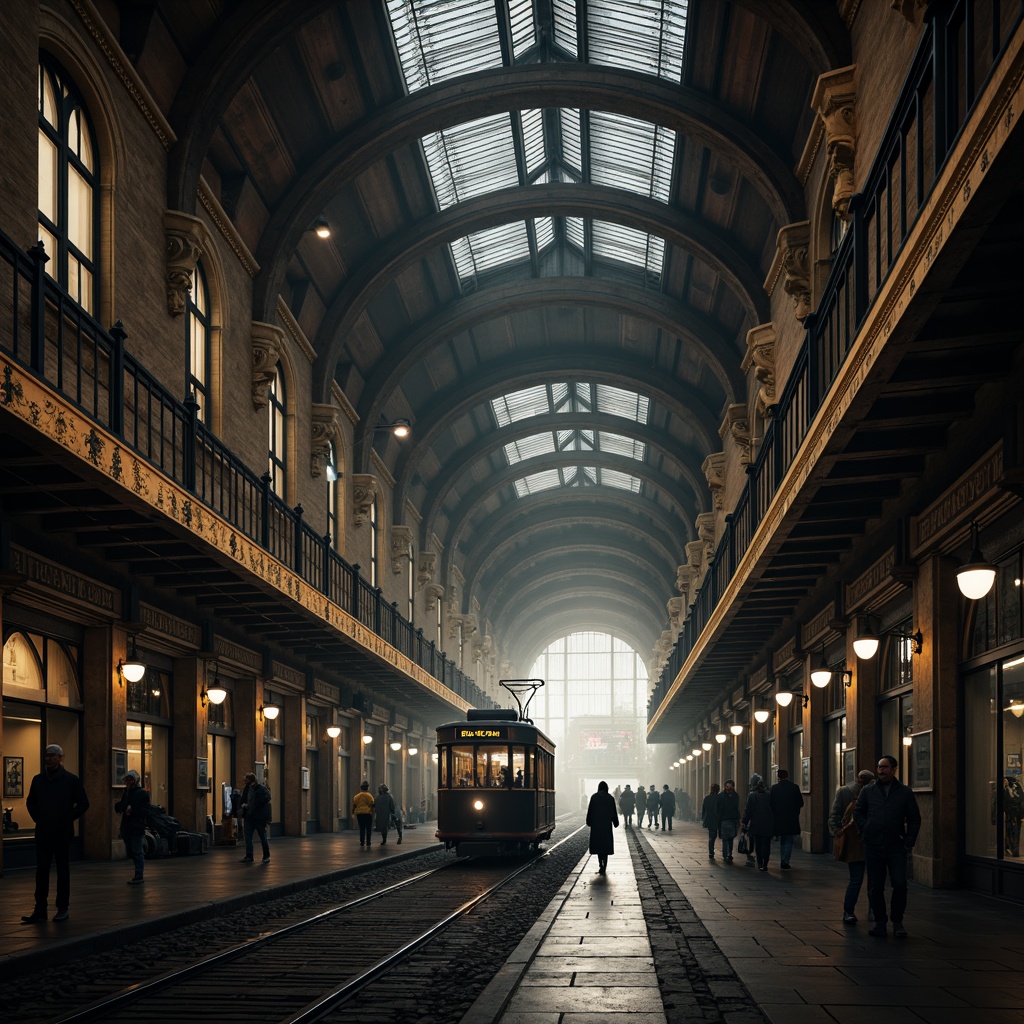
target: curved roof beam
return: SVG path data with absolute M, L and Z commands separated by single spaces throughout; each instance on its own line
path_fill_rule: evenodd
M 543 356 L 528 358 L 515 354 L 488 366 L 484 372 L 460 378 L 456 385 L 433 395 L 430 414 L 416 418 L 412 444 L 405 445 L 395 464 L 395 522 L 404 522 L 404 506 L 409 488 L 408 481 L 424 454 L 432 449 L 441 434 L 472 409 L 502 395 L 542 380 L 552 383 L 579 380 L 635 385 L 637 391 L 671 413 L 692 429 L 706 452 L 718 451 L 721 445 L 715 417 L 718 411 L 704 406 L 706 396 L 689 385 L 670 379 L 655 369 L 639 368 L 630 361 L 609 356 L 588 356 L 577 346 L 560 346 L 556 351 L 547 350 Z M 698 479 L 698 495 L 706 501 L 709 495 L 706 484 Z
M 428 358 L 431 352 L 457 334 L 515 311 L 546 306 L 596 307 L 614 310 L 652 324 L 692 345 L 722 386 L 725 404 L 736 401 L 736 395 L 745 395 L 745 382 L 740 369 L 743 357 L 733 340 L 727 340 L 716 325 L 678 301 L 643 288 L 605 280 L 560 277 L 511 281 L 475 292 L 448 305 L 385 350 L 367 379 L 356 411 L 360 422 L 355 442 L 359 465 L 367 466 L 373 434 L 367 435 L 366 425 L 377 423 L 391 394 L 400 387 L 401 381 L 418 363 Z M 320 392 L 313 400 L 328 402 L 335 369 L 334 362 L 319 355 L 314 366 L 314 380 L 319 382 Z M 600 370 L 600 360 L 594 359 L 594 370 Z M 729 353 L 735 360 L 722 362 Z
M 732 0 L 736 7 L 740 7 L 769 24 L 774 31 L 787 40 L 800 55 L 816 77 L 824 73 L 849 65 L 852 61 L 850 37 L 834 3 L 809 3 L 804 0 Z
M 301 24 L 313 20 L 336 4 L 336 0 L 305 0 L 300 6 L 289 0 L 248 0 L 219 20 L 200 57 L 187 70 L 175 95 L 168 118 L 178 140 L 168 154 L 167 199 L 169 209 L 195 214 L 200 175 L 214 135 L 226 111 L 244 85 L 264 60 Z
M 425 520 L 433 509 L 442 506 L 446 495 L 477 462 L 511 442 L 538 434 L 561 430 L 590 430 L 620 435 L 646 443 L 679 469 L 683 477 L 693 490 L 694 504 L 686 511 L 693 517 L 704 492 L 703 481 L 677 453 L 681 447 L 668 434 L 617 415 L 582 413 L 557 413 L 518 421 L 481 436 L 476 442 L 460 449 L 451 463 L 442 467 L 419 507 Z M 692 460 L 699 465 L 703 460 L 704 454 L 692 453 Z M 589 452 L 579 451 L 580 459 L 588 460 Z M 642 460 L 632 460 L 643 465 Z M 594 452 L 600 458 L 601 452 Z
M 684 523 L 685 536 L 679 534 L 679 521 L 659 505 L 649 499 L 623 492 L 623 498 L 605 496 L 600 504 L 590 499 L 568 500 L 546 491 L 509 503 L 475 526 L 481 539 L 462 547 L 462 571 L 465 593 L 470 600 L 475 596 L 476 581 L 485 574 L 509 546 L 542 530 L 566 527 L 568 519 L 573 523 L 616 528 L 629 536 L 640 539 L 663 566 L 678 566 L 686 542 L 690 539 L 690 525 Z
M 628 226 L 663 239 L 711 267 L 733 292 L 754 326 L 770 318 L 769 303 L 763 285 L 764 273 L 698 216 L 626 190 L 604 186 L 555 183 L 514 187 L 493 191 L 465 201 L 418 222 L 412 228 L 387 240 L 351 274 L 331 303 L 320 325 L 316 349 L 340 351 L 333 339 L 347 339 L 368 305 L 395 276 L 436 248 L 487 228 L 541 216 L 576 216 Z
M 549 469 L 570 468 L 581 465 L 591 465 L 632 475 L 653 486 L 679 509 L 681 519 L 685 521 L 686 507 L 684 496 L 680 494 L 677 482 L 651 467 L 632 459 L 601 453 L 593 453 L 601 457 L 589 458 L 588 454 L 573 451 L 552 454 L 524 461 L 495 474 L 476 486 L 459 500 L 457 509 L 448 515 L 449 527 L 441 541 L 445 549 L 450 552 L 457 550 L 459 540 L 476 507 L 488 500 L 491 496 L 521 477 Z M 438 517 L 444 510 L 436 506 L 423 515 L 425 536 L 436 533 L 435 524 Z M 602 487 L 585 488 L 597 497 Z M 552 490 L 576 490 L 572 487 Z
M 698 141 L 736 168 L 758 191 L 779 227 L 804 218 L 805 197 L 787 156 L 775 152 L 766 141 L 727 108 L 702 92 L 641 73 L 608 67 L 561 63 L 493 69 L 455 78 L 418 91 L 380 109 L 334 140 L 296 179 L 274 209 L 254 255 L 262 270 L 254 282 L 254 317 L 266 320 L 273 313 L 290 257 L 304 231 L 342 187 L 396 149 L 415 143 L 430 133 L 500 112 L 547 107 L 563 107 L 614 112 L 659 125 Z M 209 140 L 200 153 L 189 155 L 200 166 Z

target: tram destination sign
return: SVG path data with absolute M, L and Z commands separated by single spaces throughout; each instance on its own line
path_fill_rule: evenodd
M 460 740 L 509 740 L 508 726 L 490 726 L 486 727 L 460 726 L 456 730 L 456 738 Z

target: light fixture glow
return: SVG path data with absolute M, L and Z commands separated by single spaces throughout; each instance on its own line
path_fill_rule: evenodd
M 701 748 L 694 747 L 691 752 L 693 757 L 698 757 L 701 753 Z M 709 747 L 710 749 L 710 744 Z
M 686 761 L 688 762 L 693 760 L 694 758 L 694 754 L 690 754 L 686 756 Z
M 906 735 L 902 738 L 902 742 L 905 747 L 909 747 L 913 744 L 913 739 L 911 735 Z
M 727 734 L 720 732 L 715 734 L 715 740 L 720 744 L 724 743 L 727 738 Z
M 117 669 L 119 676 L 131 683 L 139 682 L 144 676 L 146 672 L 146 666 L 137 655 L 136 642 L 136 634 L 132 633 L 130 637 L 130 652 L 127 658 L 119 661 Z
M 397 741 L 393 741 L 389 744 L 392 751 L 399 751 L 401 748 L 401 742 Z
M 473 803 L 473 808 L 478 812 L 483 810 L 484 805 L 482 800 L 477 799 Z
M 261 718 L 272 721 L 276 719 L 279 715 L 281 710 L 279 706 L 272 703 L 261 705 L 260 710 Z
M 338 725 L 332 725 L 327 727 L 326 732 L 328 737 L 332 739 L 336 739 L 339 735 L 340 737 L 341 729 Z
M 762 724 L 768 721 L 771 715 L 770 709 L 760 708 L 754 712 L 754 718 L 757 722 Z
M 879 639 L 875 636 L 863 635 L 855 638 L 853 642 L 854 652 L 859 659 L 864 660 L 872 658 L 877 652 L 879 645 Z
M 712 750 L 712 743 L 708 741 L 704 741 L 701 745 L 703 750 L 706 752 Z
M 993 586 L 997 570 L 995 565 L 986 561 L 980 549 L 978 525 L 976 519 L 971 519 L 971 540 L 972 548 L 968 562 L 958 568 L 956 575 L 958 587 L 965 598 L 972 600 L 978 600 L 986 596 Z
M 734 736 L 738 736 L 742 734 L 743 730 L 743 726 L 737 723 L 730 726 L 730 731 Z
M 228 692 L 223 686 L 215 669 L 215 675 L 213 683 L 207 690 L 207 696 L 210 702 L 215 705 L 223 704 L 226 699 Z
M 373 742 L 373 735 L 366 733 L 362 737 L 363 743 L 368 745 Z
M 775 696 L 776 702 L 783 707 L 787 707 L 792 703 L 794 695 L 792 691 L 784 690 L 776 693 Z
M 410 747 L 408 750 L 409 755 L 414 756 L 418 754 L 418 747 Z
M 317 236 L 322 239 L 328 239 L 331 235 L 331 229 L 329 223 L 323 218 L 319 218 L 314 225 L 314 230 Z
M 826 661 L 824 640 L 822 644 L 821 659 L 817 668 L 813 669 L 810 675 L 811 681 L 816 687 L 823 688 L 827 686 L 831 680 L 832 672 Z

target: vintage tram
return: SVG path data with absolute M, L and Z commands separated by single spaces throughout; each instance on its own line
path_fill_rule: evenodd
M 438 779 L 438 819 L 437 838 L 459 855 L 478 856 L 522 853 L 537 849 L 540 842 L 550 837 L 555 828 L 554 745 L 525 715 L 522 705 L 519 709 L 469 709 L 466 720 L 437 727 Z M 542 681 L 510 681 L 500 683 L 527 683 L 543 685 Z

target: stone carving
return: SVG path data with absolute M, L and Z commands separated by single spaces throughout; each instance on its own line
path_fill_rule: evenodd
M 810 283 L 809 244 L 809 222 L 805 221 L 784 226 L 778 233 L 776 243 L 777 249 L 781 262 L 784 291 L 793 299 L 795 316 L 801 324 L 812 311 L 812 299 Z
M 682 597 L 672 597 L 667 603 L 667 607 L 669 614 L 672 632 L 677 635 L 679 631 L 682 627 L 685 619 L 686 606 Z
M 176 317 L 184 314 L 196 266 L 204 251 L 205 227 L 199 219 L 177 211 L 164 210 L 164 219 L 167 284 L 166 292 L 169 315 Z
M 376 480 L 372 475 L 362 474 L 353 475 L 353 503 L 352 507 L 354 526 L 359 527 L 368 519 L 377 491 Z
M 421 552 L 418 558 L 417 565 L 417 586 L 421 589 L 433 581 L 436 572 L 437 560 L 437 555 L 433 552 Z
M 757 412 L 762 416 L 766 414 L 768 409 L 776 404 L 775 353 L 776 336 L 773 324 L 767 323 L 751 329 L 746 335 L 747 353 L 741 368 L 745 372 L 753 365 L 755 379 L 758 385 L 757 400 Z
M 431 582 L 426 584 L 424 588 L 425 602 L 425 607 L 427 611 L 433 611 L 437 608 L 437 603 L 443 599 L 445 592 L 444 587 L 437 583 Z
M 461 625 L 461 638 L 464 643 L 468 642 L 478 628 L 476 617 L 471 614 L 454 613 L 449 615 L 448 620 L 449 631 L 448 633 L 449 639 L 456 640 L 459 635 L 459 628 Z
M 690 604 L 694 603 L 699 595 L 704 574 L 703 554 L 705 545 L 701 539 L 687 543 L 686 550 L 691 575 L 690 598 Z
M 332 441 L 337 445 L 341 432 L 337 409 L 329 404 L 313 403 L 311 425 L 311 465 L 310 470 L 312 478 L 320 478 L 330 457 Z
M 854 77 L 854 65 L 819 76 L 811 106 L 818 112 L 824 124 L 826 149 L 829 163 L 829 175 L 834 185 L 832 203 L 834 214 L 846 223 L 849 219 L 849 201 L 854 192 L 854 165 L 856 149 L 856 119 Z
M 269 399 L 267 392 L 276 375 L 276 369 L 283 346 L 283 331 L 275 325 L 253 321 L 251 325 L 251 340 L 253 355 L 252 386 L 252 397 L 254 408 L 258 410 L 267 408 Z
M 690 593 L 694 579 L 694 568 L 689 564 L 677 566 L 676 588 L 680 593 L 687 607 L 691 604 Z
M 719 433 L 724 443 L 729 437 L 738 449 L 740 464 L 744 466 L 750 463 L 751 447 L 749 424 L 746 404 L 735 403 L 728 406 Z
M 410 527 L 400 524 L 392 525 L 391 533 L 392 570 L 393 574 L 399 575 L 404 571 L 412 556 L 413 533 Z
M 716 539 L 716 518 L 714 513 L 700 513 L 696 518 L 695 522 L 700 540 L 701 550 L 701 563 L 702 577 L 713 559 Z
M 723 510 L 723 500 L 725 457 L 725 452 L 717 452 L 707 456 L 702 465 L 702 470 L 707 480 L 712 496 L 714 511 L 718 512 Z

